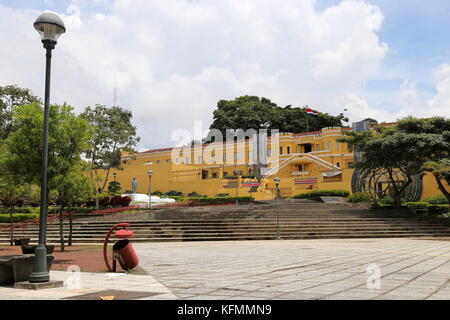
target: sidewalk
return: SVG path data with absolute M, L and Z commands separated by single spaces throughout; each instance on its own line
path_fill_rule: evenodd
M 51 289 L 39 290 L 28 290 L 16 289 L 11 286 L 0 286 L 0 300 L 52 300 L 72 298 L 70 299 L 84 300 L 88 298 L 80 296 L 110 290 L 117 290 L 125 292 L 106 292 L 99 294 L 95 297 L 89 299 L 99 300 L 101 296 L 108 296 L 115 295 L 116 299 L 121 295 L 134 300 L 171 300 L 177 298 L 169 289 L 160 283 L 153 277 L 149 275 L 135 275 L 119 273 L 115 274 L 109 273 L 94 273 L 80 272 L 77 276 L 77 273 L 64 271 L 50 271 L 51 280 L 59 280 L 64 281 L 64 287 Z

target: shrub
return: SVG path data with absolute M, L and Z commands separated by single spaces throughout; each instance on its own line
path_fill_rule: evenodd
M 17 213 L 13 213 L 13 222 L 15 223 L 24 221 L 38 218 L 40 216 L 37 214 L 27 214 Z M 10 223 L 10 215 L 8 214 L 0 214 L 0 223 Z
M 110 201 L 110 198 L 108 197 L 103 197 L 99 202 L 100 206 L 104 207 L 109 205 Z
M 13 212 L 16 213 L 22 213 L 26 214 L 28 213 L 32 213 L 32 209 L 30 208 L 13 208 Z M 10 208 L 0 208 L 0 214 L 9 214 Z
M 159 191 L 155 191 L 151 193 L 151 195 L 160 196 L 164 195 L 163 194 L 163 193 Z
M 167 196 L 183 196 L 183 194 L 184 193 L 180 192 L 174 190 L 170 190 L 172 191 L 167 192 Z
M 200 195 L 196 192 L 195 191 L 190 193 L 189 192 L 188 197 L 199 197 Z
M 440 194 L 440 195 L 433 196 L 429 198 L 428 197 L 425 201 L 429 203 L 430 204 L 438 204 L 436 205 L 443 204 L 448 204 L 448 200 L 446 199 L 444 195 Z
M 313 190 L 315 191 L 305 192 L 307 193 L 298 194 L 293 196 L 294 199 L 307 199 L 320 197 L 325 196 L 345 197 L 349 197 L 349 192 L 344 190 Z
M 241 178 L 248 179 L 255 179 L 255 175 L 242 175 Z
M 353 203 L 358 203 L 365 202 L 367 203 L 372 201 L 371 196 L 365 193 L 353 193 L 347 200 L 348 202 Z
M 239 177 L 234 176 L 226 175 L 228 176 L 223 176 L 223 179 L 236 179 Z
M 235 203 L 237 199 L 240 204 L 245 203 L 249 203 L 254 199 L 250 197 L 200 197 L 196 197 L 194 198 L 187 198 L 187 200 L 193 201 L 195 205 L 211 205 L 228 204 Z
M 436 216 L 449 212 L 449 208 L 448 205 L 434 205 L 434 204 L 428 206 L 428 214 L 431 216 Z
M 227 193 L 220 193 L 215 195 L 217 196 L 215 197 L 229 197 L 229 194 Z
M 379 203 L 385 205 L 393 205 L 395 202 L 393 198 L 392 197 L 388 195 L 389 196 L 386 196 L 378 200 Z
M 412 209 L 427 209 L 429 206 L 430 205 L 426 202 L 408 202 L 404 204 L 407 208 Z

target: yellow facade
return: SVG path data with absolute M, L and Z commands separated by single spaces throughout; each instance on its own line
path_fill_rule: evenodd
M 158 191 L 164 193 L 174 190 L 187 195 L 193 191 L 201 195 L 214 196 L 221 194 L 248 196 L 250 188 L 244 185 L 257 180 L 239 177 L 254 174 L 256 140 L 251 138 L 237 142 L 215 143 L 207 145 L 150 150 L 146 152 L 122 155 L 123 170 L 115 171 L 117 181 L 121 183 L 122 191 L 132 190 L 131 182 L 133 178 L 137 179 L 137 193 L 147 193 L 151 182 L 151 192 Z M 350 167 L 354 160 L 354 154 L 349 151 L 346 144 L 337 142 L 337 139 L 343 137 L 343 130 L 349 129 L 335 128 L 325 128 L 320 131 L 299 134 L 285 133 L 266 138 L 266 143 L 260 149 L 261 158 L 266 158 L 266 164 L 262 166 L 264 175 L 259 189 L 251 194 L 256 200 L 265 200 L 274 198 L 276 188 L 273 179 L 277 177 L 281 178 L 280 187 L 280 196 L 287 197 L 313 190 L 343 189 L 351 192 L 354 169 Z M 432 175 L 426 175 L 423 179 L 422 199 L 441 193 Z M 238 173 L 239 179 L 225 179 L 224 176 L 233 176 L 236 169 Z M 150 179 L 147 173 L 150 169 L 153 173 Z

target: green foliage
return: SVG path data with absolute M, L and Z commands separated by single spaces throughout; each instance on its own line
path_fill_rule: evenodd
M 229 197 L 229 193 L 220 193 L 215 196 L 217 197 Z
M 255 175 L 242 175 L 241 178 L 246 179 L 255 179 Z
M 120 193 L 121 187 L 120 182 L 116 181 L 111 181 L 108 186 L 108 192 L 112 194 L 116 194 Z
M 368 203 L 372 201 L 372 199 L 369 194 L 363 193 L 353 193 L 347 200 L 348 202 L 353 203 L 359 203 L 363 202 Z
M 429 205 L 428 210 L 429 217 L 430 216 L 436 216 L 449 212 L 449 206 L 447 205 Z
M 338 126 L 342 126 L 342 121 L 349 121 L 342 114 L 335 116 L 319 112 L 318 116 L 307 115 L 306 108 L 298 108 L 290 106 L 280 107 L 269 99 L 263 97 L 251 96 L 245 95 L 232 100 L 220 100 L 213 114 L 213 122 L 209 129 L 219 129 L 225 138 L 227 129 L 242 129 L 244 130 L 253 129 L 257 130 L 261 128 L 270 129 L 277 129 L 281 132 L 303 132 L 307 131 L 307 123 L 308 121 L 310 131 L 320 130 L 325 127 Z M 207 142 L 212 142 L 211 139 L 206 139 Z
M 24 214 L 35 213 L 33 209 L 35 208 L 24 207 L 20 208 L 15 207 L 13 210 L 13 212 L 14 214 L 19 213 Z M 0 214 L 8 214 L 9 216 L 10 208 L 5 207 L 4 208 L 0 208 Z
M 430 206 L 429 205 L 427 202 L 407 202 L 404 204 L 407 208 L 412 209 L 426 209 Z
M 87 146 L 87 142 L 91 134 L 90 128 L 85 120 L 74 114 L 73 108 L 67 105 L 53 105 L 50 107 L 49 132 L 48 175 L 48 186 L 49 190 L 55 189 L 65 175 L 75 166 L 79 165 L 81 161 L 80 155 Z M 6 169 L 13 176 L 20 177 L 24 182 L 39 185 L 41 168 L 42 146 L 43 111 L 41 105 L 34 103 L 29 105 L 17 107 L 14 111 L 14 125 L 7 142 L 8 157 L 6 161 Z
M 91 163 L 93 171 L 92 179 L 96 184 L 96 190 L 100 189 L 100 193 L 104 190 L 109 177 L 109 173 L 111 169 L 121 169 L 121 151 L 134 152 L 135 144 L 141 139 L 136 136 L 136 127 L 131 124 L 132 112 L 118 106 L 114 106 L 110 108 L 97 104 L 95 108 L 87 107 L 81 115 L 89 124 L 95 133 L 89 141 L 89 145 L 85 150 L 86 157 Z M 96 170 L 101 169 L 107 170 L 105 178 Z
M 14 85 L 9 85 L 7 86 L 0 86 L 0 139 L 6 139 L 11 131 L 13 126 L 14 120 L 13 114 L 14 108 L 19 106 L 28 105 L 34 102 L 40 102 L 39 98 L 33 95 L 31 91 L 28 89 L 21 88 Z
M 345 190 L 315 190 L 313 191 L 312 191 L 295 195 L 291 198 L 298 199 L 307 199 L 320 197 L 324 196 L 343 197 L 347 197 L 349 196 L 349 192 Z
M 172 190 L 166 193 L 167 196 L 183 196 L 183 194 L 184 193 L 180 192 L 174 190 Z
M 440 194 L 440 195 L 433 196 L 426 199 L 426 202 L 430 204 L 448 204 L 448 201 L 444 195 Z
M 385 205 L 394 205 L 394 199 L 390 196 L 386 196 L 378 200 L 379 203 Z
M 237 199 L 240 204 L 249 203 L 254 199 L 250 197 L 193 197 L 191 198 L 187 198 L 186 200 L 192 201 L 197 205 L 211 205 L 230 204 L 235 203 Z
M 38 218 L 40 216 L 37 214 L 31 214 L 17 213 L 13 213 L 13 223 L 15 223 L 29 220 Z M 11 222 L 10 215 L 8 214 L 0 214 L 0 223 L 9 223 Z

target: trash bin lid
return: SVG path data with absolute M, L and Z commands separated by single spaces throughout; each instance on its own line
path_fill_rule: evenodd
M 134 232 L 130 230 L 126 229 L 122 229 L 115 232 L 115 236 L 119 238 L 130 238 L 134 236 Z

